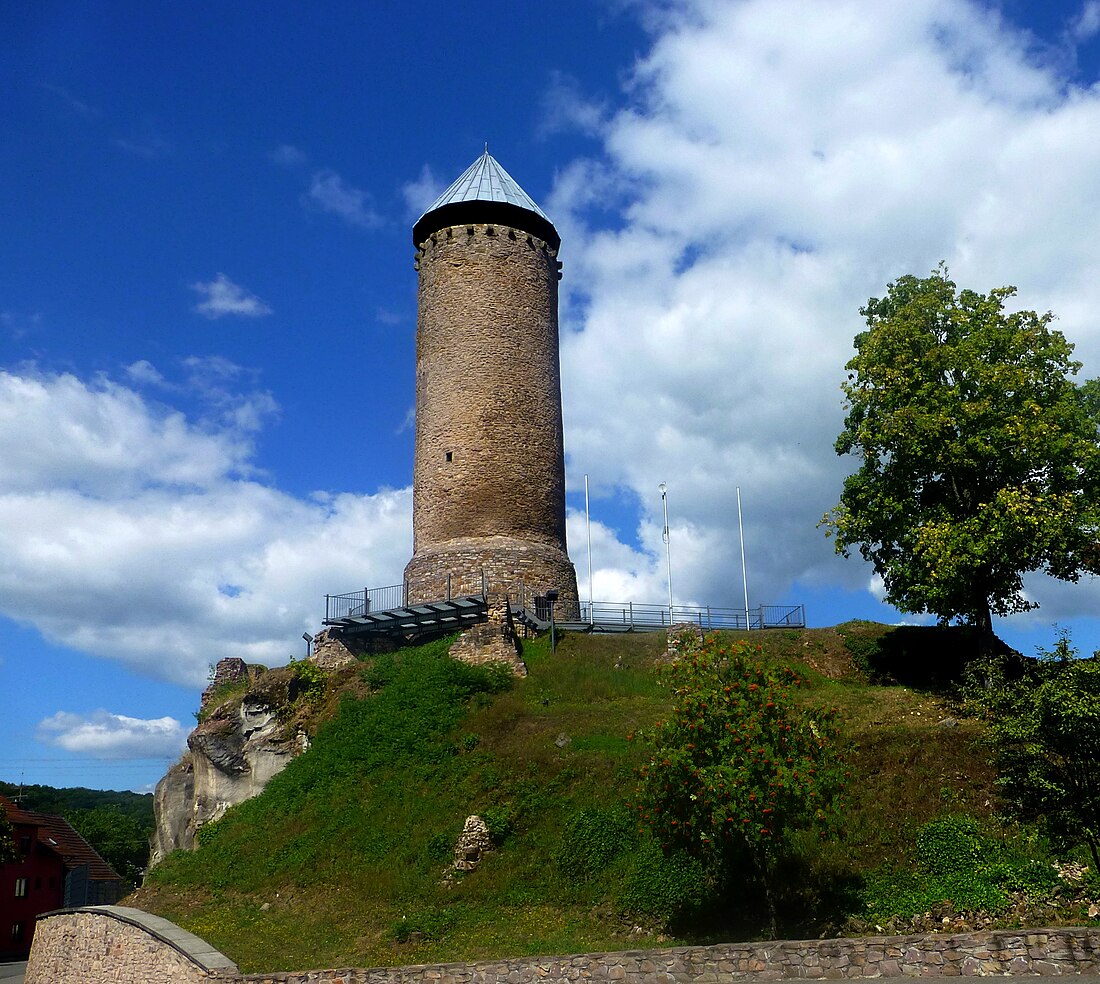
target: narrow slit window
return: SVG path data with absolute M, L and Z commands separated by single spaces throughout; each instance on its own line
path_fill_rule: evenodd
M 448 450 L 445 454 L 445 461 L 450 464 L 453 460 L 453 452 Z

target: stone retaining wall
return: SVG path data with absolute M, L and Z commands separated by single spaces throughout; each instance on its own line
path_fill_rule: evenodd
M 1100 929 L 1054 929 L 1014 932 L 749 943 L 639 951 L 364 970 L 332 970 L 283 974 L 249 975 L 239 979 L 254 984 L 507 984 L 573 984 L 592 981 L 621 982 L 625 984 L 713 984 L 747 978 L 762 980 L 891 977 L 989 976 L 1011 974 L 1095 974 L 1100 968 Z
M 121 906 L 93 906 L 45 913 L 37 921 L 25 975 L 26 984 L 194 984 L 212 980 L 234 981 L 239 977 L 235 964 L 204 941 L 163 918 L 133 908 Z
M 1050 929 L 959 934 L 747 943 L 388 968 L 327 970 L 241 975 L 229 960 L 194 936 L 157 917 L 122 907 L 109 906 L 60 911 L 40 918 L 27 971 L 26 984 L 65 984 L 221 981 L 248 984 L 530 984 L 587 984 L 593 980 L 630 984 L 712 984 L 754 978 L 760 980 L 1029 975 L 1094 974 L 1100 972 L 1100 928 Z

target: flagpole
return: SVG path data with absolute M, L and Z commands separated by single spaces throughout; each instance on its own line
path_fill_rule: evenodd
M 746 630 L 750 630 L 749 617 L 749 608 L 747 584 L 747 577 L 742 516 L 740 488 L 736 487 L 741 557 L 742 565 L 744 596 L 744 604 L 746 619 Z
M 591 528 L 590 522 L 589 499 L 589 489 L 588 476 L 586 473 L 584 477 L 585 495 L 585 501 L 587 536 L 588 572 L 589 596 L 589 623 L 593 624 L 594 620 L 593 609 L 593 584 L 592 561 Z

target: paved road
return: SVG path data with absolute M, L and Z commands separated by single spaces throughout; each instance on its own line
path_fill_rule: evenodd
M 18 962 L 0 962 L 0 981 L 4 984 L 23 984 L 26 961 Z

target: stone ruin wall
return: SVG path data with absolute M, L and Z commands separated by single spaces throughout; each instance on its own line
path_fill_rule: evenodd
M 501 662 L 508 666 L 516 676 L 523 677 L 527 676 L 527 667 L 520 655 L 520 647 L 517 633 L 511 614 L 507 595 L 490 593 L 487 598 L 487 620 L 464 631 L 449 649 L 449 655 L 453 658 L 471 665 L 483 665 L 494 662 Z
M 629 984 L 715 984 L 722 981 L 827 980 L 893 977 L 930 977 L 1097 974 L 1100 970 L 1100 928 L 1073 928 L 998 931 L 964 934 L 741 943 L 549 957 L 530 957 L 461 963 L 366 969 L 353 968 L 241 975 L 229 960 L 201 940 L 160 918 L 121 907 L 106 906 L 48 914 L 39 918 L 27 970 L 26 984 L 113 984 L 218 981 L 258 984 L 507 984 L 534 980 L 547 984 L 590 984 L 593 980 Z

